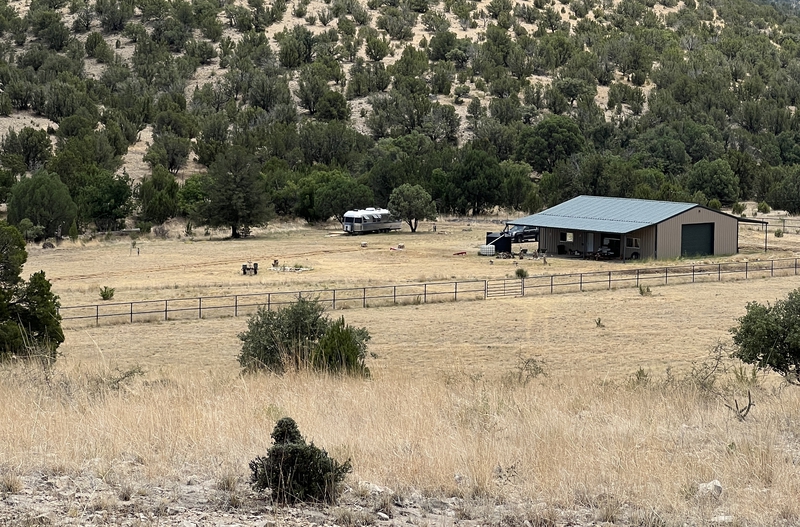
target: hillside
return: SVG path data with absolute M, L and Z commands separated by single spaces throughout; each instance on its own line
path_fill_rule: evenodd
M 3 2 L 0 12 L 3 43 L 0 58 L 0 202 L 9 201 L 9 221 L 31 220 L 33 238 L 65 234 L 73 220 L 77 231 L 139 225 L 145 229 L 181 215 L 195 223 L 237 229 L 261 224 L 277 214 L 318 222 L 351 207 L 386 205 L 393 190 L 405 183 L 422 186 L 445 214 L 478 214 L 498 206 L 529 212 L 584 194 L 700 202 L 717 207 L 752 199 L 794 213 L 800 212 L 800 190 L 797 101 L 800 96 L 800 24 L 793 5 L 727 0 L 705 2 L 665 0 L 537 0 L 529 1 L 324 0 L 221 2 L 210 0 L 38 0 Z M 56 197 L 45 203 L 29 199 L 37 187 Z M 32 183 L 27 177 L 42 171 L 59 177 Z

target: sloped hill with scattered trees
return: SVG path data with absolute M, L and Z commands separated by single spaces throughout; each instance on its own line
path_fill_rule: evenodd
M 498 206 L 530 213 L 582 194 L 693 201 L 717 207 L 752 199 L 794 213 L 800 212 L 800 117 L 795 113 L 800 90 L 800 19 L 792 5 L 738 0 L 603 0 L 429 0 L 274 0 L 236 0 L 34 0 L 29 3 L 0 2 L 0 165 L 0 202 L 7 203 L 9 222 L 24 226 L 29 238 L 118 228 L 133 221 L 145 228 L 182 215 L 196 225 L 229 226 L 234 236 L 277 215 L 321 221 L 341 213 L 340 207 L 387 206 L 393 190 L 405 184 L 423 187 L 441 213 L 478 214 Z

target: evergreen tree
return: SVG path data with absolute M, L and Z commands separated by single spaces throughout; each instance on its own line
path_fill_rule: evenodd
M 231 227 L 231 236 L 238 239 L 241 235 L 241 229 L 265 224 L 270 218 L 272 211 L 263 183 L 257 158 L 239 146 L 231 146 L 224 152 L 218 155 L 216 160 L 209 169 L 209 178 L 208 201 L 203 205 L 204 222 L 213 227 L 226 226 Z

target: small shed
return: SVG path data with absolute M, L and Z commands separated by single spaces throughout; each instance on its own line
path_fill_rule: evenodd
M 740 221 L 764 224 L 763 221 L 737 217 L 693 203 L 671 202 L 610 197 L 580 196 L 539 213 L 508 222 L 512 225 L 536 226 L 540 228 L 539 248 L 541 252 L 585 256 L 599 255 L 622 259 L 657 258 L 661 259 L 709 255 L 730 255 L 738 252 L 738 225 Z

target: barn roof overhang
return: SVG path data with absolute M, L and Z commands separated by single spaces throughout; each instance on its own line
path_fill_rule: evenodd
M 698 207 L 707 209 L 719 214 L 730 217 L 742 222 L 766 224 L 764 221 L 738 217 L 694 203 L 670 202 L 622 198 L 590 196 L 579 196 L 570 200 L 533 215 L 505 222 L 509 225 L 518 225 L 567 230 L 599 232 L 618 234 L 625 234 L 660 223 L 687 211 Z

